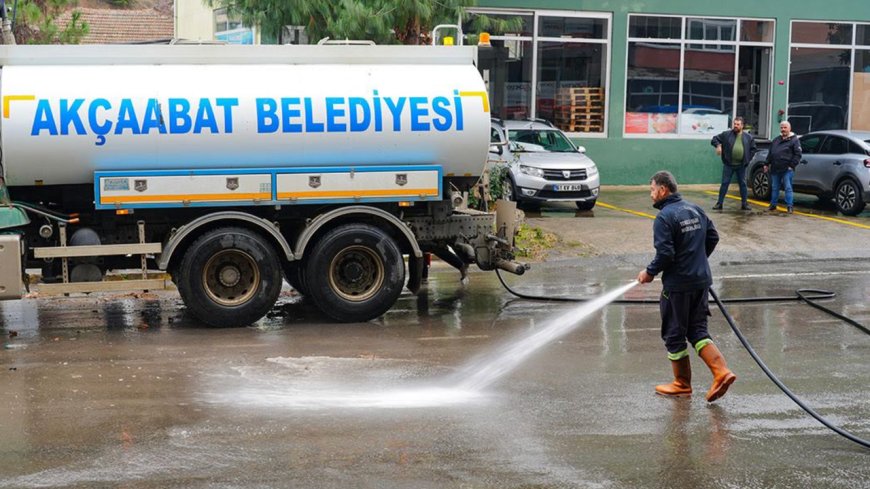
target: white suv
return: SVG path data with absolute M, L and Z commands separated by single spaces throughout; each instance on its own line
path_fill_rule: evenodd
M 502 125 L 507 133 L 508 149 L 502 156 L 510 168 L 504 186 L 505 197 L 520 203 L 560 202 L 573 201 L 580 210 L 591 210 L 595 205 L 599 191 L 599 174 L 595 163 L 585 155 L 585 148 L 575 146 L 564 133 L 545 120 L 510 120 L 494 122 Z

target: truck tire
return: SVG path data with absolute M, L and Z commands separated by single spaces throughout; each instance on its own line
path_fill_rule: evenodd
M 303 296 L 308 295 L 308 291 L 305 283 L 304 264 L 297 260 L 298 261 L 286 262 L 285 260 L 283 267 L 284 278 L 291 287 Z
M 246 326 L 262 318 L 276 302 L 282 286 L 281 269 L 278 258 L 271 244 L 258 234 L 248 229 L 236 227 L 225 227 L 212 230 L 199 237 L 186 251 L 177 272 L 177 285 L 181 296 L 190 312 L 198 319 L 211 326 L 220 327 Z
M 345 224 L 329 231 L 318 240 L 308 255 L 305 272 L 306 285 L 313 302 L 328 316 L 342 322 L 362 322 L 377 318 L 391 308 L 401 293 L 405 280 L 405 268 L 402 254 L 394 240 L 379 228 L 365 224 Z

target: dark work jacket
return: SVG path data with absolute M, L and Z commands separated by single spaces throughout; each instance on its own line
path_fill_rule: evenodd
M 771 166 L 770 170 L 774 173 L 785 173 L 789 168 L 794 170 L 800 162 L 802 155 L 802 150 L 798 139 L 794 134 L 785 141 L 780 135 L 773 139 L 766 160 L 766 164 Z
M 731 161 L 734 144 L 736 139 L 736 135 L 733 130 L 727 130 L 713 137 L 710 144 L 715 147 L 721 145 L 722 149 L 721 159 L 724 165 L 740 166 L 740 163 L 735 164 Z M 742 165 L 747 166 L 758 151 L 753 137 L 744 130 L 741 135 L 743 140 L 744 154 Z
M 683 200 L 679 193 L 675 193 L 654 204 L 660 211 L 654 222 L 654 245 L 656 252 L 655 257 L 647 267 L 646 272 L 654 276 L 661 272 L 664 291 L 682 292 L 706 289 L 712 285 L 712 276 L 707 258 L 714 250 L 719 240 L 719 236 L 712 222 L 698 205 Z

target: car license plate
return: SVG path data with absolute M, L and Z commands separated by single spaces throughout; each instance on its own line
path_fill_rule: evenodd
M 584 186 L 579 184 L 563 184 L 559 185 L 553 185 L 553 191 L 580 191 L 585 190 Z

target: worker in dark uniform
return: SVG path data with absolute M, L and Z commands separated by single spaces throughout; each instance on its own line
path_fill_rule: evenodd
M 669 396 L 687 396 L 692 393 L 688 341 L 713 373 L 713 383 L 706 396 L 709 403 L 723 396 L 737 376 L 728 369 L 724 357 L 712 341 L 707 329 L 708 305 L 708 288 L 713 284 L 708 259 L 719 241 L 719 236 L 712 222 L 699 206 L 683 200 L 677 190 L 677 184 L 672 174 L 662 170 L 651 178 L 650 194 L 655 206 L 660 211 L 654 222 L 654 236 L 655 258 L 637 277 L 638 283 L 650 283 L 661 271 L 663 288 L 660 300 L 660 311 L 662 319 L 661 334 L 667 349 L 675 380 L 669 384 L 658 385 L 655 389 L 658 394 Z

